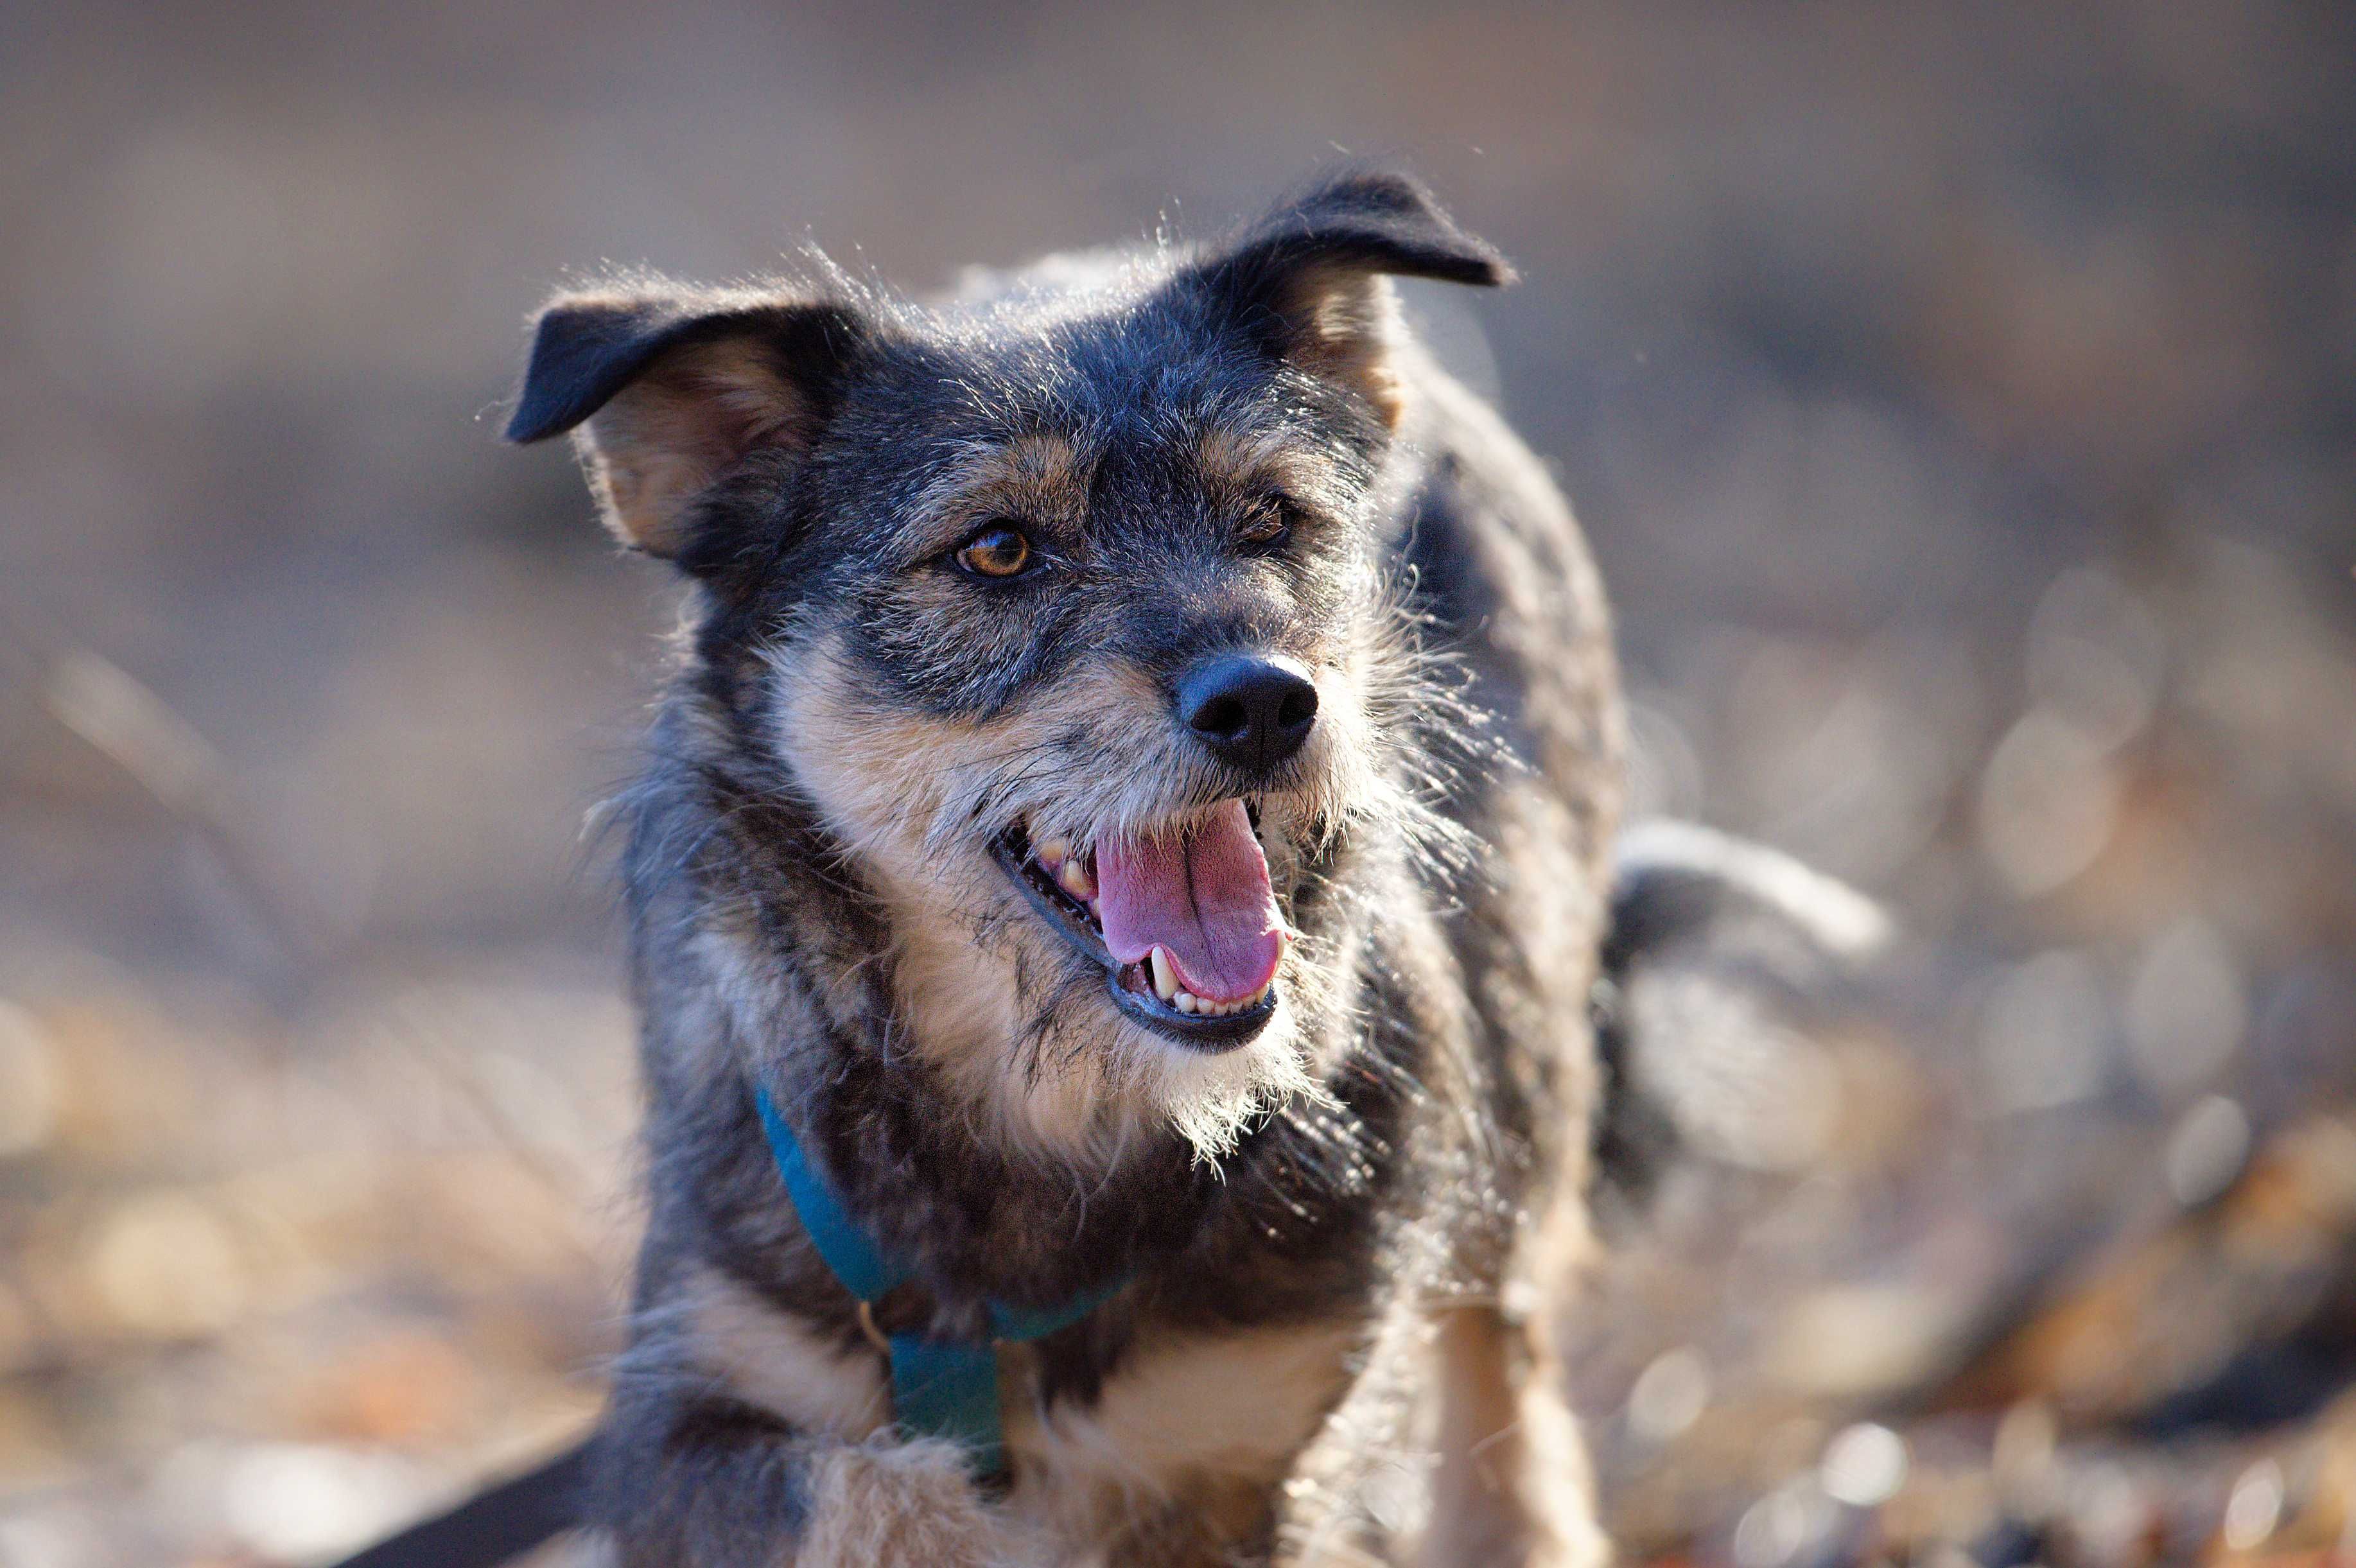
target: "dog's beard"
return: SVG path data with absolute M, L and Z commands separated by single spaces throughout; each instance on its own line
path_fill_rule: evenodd
M 1130 1038 L 1126 1057 L 1137 1062 L 1142 1093 L 1162 1119 L 1190 1147 L 1196 1159 L 1214 1162 L 1234 1152 L 1246 1130 L 1297 1098 L 1314 1098 L 1323 1093 L 1311 1071 L 1290 999 L 1280 1001 L 1277 1017 L 1258 1038 L 1232 1051 L 1206 1055 L 1151 1038 L 1141 1027 L 1123 1020 L 1119 1027 Z

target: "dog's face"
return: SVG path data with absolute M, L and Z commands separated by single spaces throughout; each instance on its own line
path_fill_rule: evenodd
M 912 1040 L 1009 1126 L 1057 1143 L 1121 1135 L 1146 1109 L 1215 1151 L 1269 1097 L 1305 1087 L 1303 1022 L 1327 1004 L 1333 953 L 1305 895 L 1355 826 L 1403 808 L 1389 757 L 1411 682 L 1376 549 L 1398 403 L 1387 272 L 1496 283 L 1503 265 L 1402 180 L 1339 180 L 1215 251 L 1108 265 L 1078 284 L 1018 286 L 983 303 L 929 311 L 853 293 L 764 289 L 699 294 L 656 283 L 561 299 L 545 314 L 512 433 L 528 440 L 573 426 L 609 522 L 628 543 L 675 560 L 707 588 L 701 683 L 750 771 L 805 797 L 887 911 L 895 988 Z

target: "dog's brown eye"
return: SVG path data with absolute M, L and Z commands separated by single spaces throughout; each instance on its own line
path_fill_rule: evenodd
M 1022 573 L 1032 560 L 1032 548 L 1025 535 L 1019 529 L 1003 523 L 988 526 L 967 541 L 958 551 L 956 559 L 963 568 L 979 575 L 994 578 L 1009 578 Z
M 1296 510 L 1290 502 L 1270 500 L 1257 507 L 1247 518 L 1237 536 L 1242 543 L 1258 546 L 1268 546 L 1281 542 L 1290 532 Z

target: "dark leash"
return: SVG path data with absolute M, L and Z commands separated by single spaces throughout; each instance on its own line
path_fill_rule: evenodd
M 438 1515 L 421 1521 L 337 1564 L 335 1568 L 494 1568 L 579 1524 L 590 1445 L 585 1440 L 525 1472 L 486 1489 Z

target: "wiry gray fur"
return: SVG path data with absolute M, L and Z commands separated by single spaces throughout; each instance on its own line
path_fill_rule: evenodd
M 1534 1273 L 1554 1288 L 1578 1263 L 1594 1067 L 1588 1021 L 1618 787 L 1618 698 L 1599 586 L 1566 507 L 1529 453 L 1399 333 L 1383 273 L 1500 283 L 1505 264 L 1400 176 L 1350 171 L 1220 244 L 1044 268 L 981 297 L 926 308 L 830 283 L 697 291 L 640 280 L 562 297 L 546 314 L 509 433 L 528 441 L 574 428 L 616 532 L 687 572 L 699 605 L 626 814 L 635 990 L 644 1016 L 648 1219 L 633 1325 L 601 1445 L 597 1510 L 628 1564 L 1353 1562 L 1421 1549 L 1428 1561 L 1579 1561 L 1591 1552 L 1577 1452 L 1506 1304 Z M 1293 944 L 1269 1031 L 1217 1058 L 1123 1023 L 1097 973 L 1046 933 L 985 853 L 1009 824 L 1088 837 L 1180 821 L 1238 793 L 1258 802 Z M 889 1309 L 938 1332 L 973 1330 L 988 1298 L 1044 1307 L 1126 1279 L 1101 1310 L 1007 1361 L 1013 1485 L 988 1496 L 928 1445 L 895 1441 L 866 1404 L 883 1365 L 785 1200 L 754 1116 L 755 1086 L 772 1093 L 856 1215 L 925 1282 Z M 1285 653 L 1316 670 L 1328 700 L 1314 743 L 1267 777 L 1238 778 L 1202 756 L 1157 696 L 1191 660 L 1232 648 Z M 976 517 L 1018 507 L 1058 564 L 1033 586 L 974 583 L 946 562 Z M 1288 507 L 1280 544 L 1241 546 L 1237 519 Z

